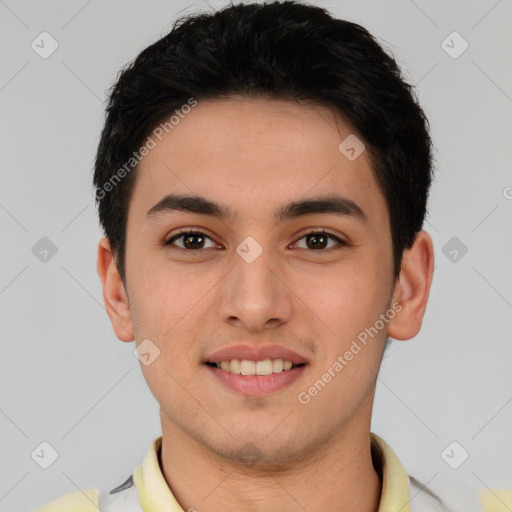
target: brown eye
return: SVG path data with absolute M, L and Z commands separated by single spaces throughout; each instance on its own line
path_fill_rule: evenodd
M 306 239 L 306 245 L 305 249 L 318 250 L 326 249 L 327 243 L 331 240 L 335 241 L 339 245 L 349 245 L 336 236 L 326 231 L 313 231 L 308 233 L 298 240 Z
M 182 231 L 172 237 L 163 244 L 166 245 L 176 245 L 173 243 L 177 240 L 182 239 L 182 246 L 177 245 L 177 248 L 191 251 L 205 249 L 204 245 L 206 240 L 211 240 L 208 236 L 203 233 L 199 231 L 187 230 L 189 231 Z M 214 243 L 213 247 L 216 245 Z

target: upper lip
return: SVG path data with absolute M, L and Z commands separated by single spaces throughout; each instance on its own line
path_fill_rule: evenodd
M 285 361 L 289 361 L 294 364 L 299 364 L 308 363 L 307 359 L 293 351 L 284 347 L 275 344 L 259 345 L 258 346 L 243 344 L 240 344 L 222 348 L 214 352 L 206 358 L 205 362 L 218 363 L 225 361 L 230 361 L 234 359 L 242 360 L 259 361 L 267 359 L 281 359 Z

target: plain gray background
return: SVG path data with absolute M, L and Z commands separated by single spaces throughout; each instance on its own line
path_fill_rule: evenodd
M 0 0 L 0 50 L 1 166 L 0 217 L 2 244 L 0 272 L 0 322 L 2 333 L 0 435 L 1 455 L 0 512 L 28 510 L 78 488 L 110 488 L 122 483 L 142 460 L 151 441 L 160 434 L 158 404 L 147 388 L 131 344 L 116 340 L 104 308 L 96 265 L 97 243 L 100 237 L 91 184 L 93 161 L 103 122 L 105 94 L 120 69 L 146 47 L 167 33 L 177 14 L 210 9 L 204 1 L 30 1 Z M 384 359 L 377 387 L 372 429 L 390 444 L 409 473 L 440 494 L 453 509 L 478 512 L 477 488 L 512 488 L 512 275 L 511 268 L 512 172 L 511 1 L 317 1 L 313 4 L 327 7 L 336 16 L 363 24 L 397 58 L 407 80 L 415 85 L 431 125 L 437 161 L 426 229 L 434 239 L 436 264 L 430 299 L 420 335 L 409 341 L 394 341 Z M 30 456 L 45 441 L 55 448 L 59 458 L 44 470 Z M 58 42 L 58 49 L 44 60 L 31 46 L 45 30 Z M 43 257 L 37 245 L 46 236 L 58 250 Z M 470 456 L 455 470 L 441 456 L 448 449 L 453 464 L 461 461 L 465 449 Z M 209 1 L 212 8 L 224 6 L 225 2 Z

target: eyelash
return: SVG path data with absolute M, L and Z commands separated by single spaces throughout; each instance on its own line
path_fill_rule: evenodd
M 189 230 L 183 230 L 174 235 L 163 243 L 164 246 L 170 246 L 174 249 L 185 251 L 189 253 L 198 253 L 207 249 L 186 249 L 179 247 L 172 247 L 172 243 L 176 240 L 186 235 L 199 235 L 214 241 L 204 233 L 198 230 L 191 229 Z M 328 231 L 324 230 L 313 230 L 306 233 L 296 240 L 298 241 L 310 235 L 316 235 L 323 234 L 328 235 L 329 238 L 336 241 L 340 246 L 349 246 L 349 244 L 332 233 Z M 321 249 L 319 250 L 309 249 L 310 251 L 319 252 L 325 252 L 330 249 Z

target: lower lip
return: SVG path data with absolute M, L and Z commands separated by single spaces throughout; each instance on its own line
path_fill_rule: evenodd
M 302 375 L 306 365 L 295 367 L 289 370 L 284 370 L 280 372 L 262 376 L 256 375 L 251 375 L 247 376 L 239 374 L 238 375 L 213 366 L 205 365 L 222 384 L 248 397 L 258 397 L 267 395 L 285 388 L 290 385 Z

